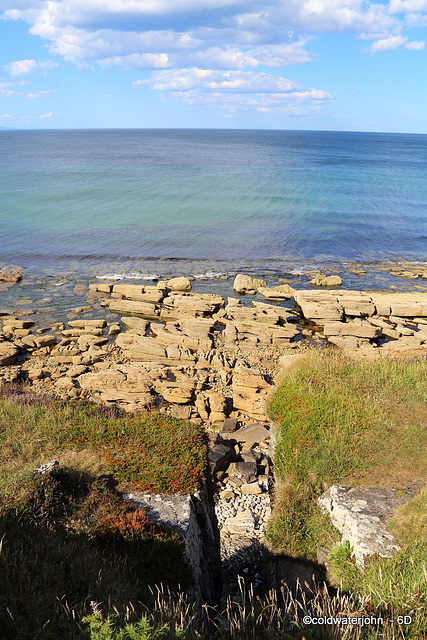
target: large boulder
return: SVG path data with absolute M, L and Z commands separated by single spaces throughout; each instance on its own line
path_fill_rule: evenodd
M 362 325 L 350 322 L 348 323 L 332 322 L 334 323 L 329 323 L 324 326 L 324 332 L 325 336 L 351 336 L 369 339 L 376 339 L 382 336 L 381 329 L 370 325 Z
M 161 319 L 167 322 L 170 321 L 182 320 L 184 318 L 207 318 L 211 317 L 221 309 L 223 309 L 225 302 L 221 296 L 213 294 L 174 293 L 164 299 L 161 311 Z
M 262 279 L 256 279 L 250 276 L 243 274 L 238 274 L 235 278 L 233 285 L 233 289 L 238 293 L 246 293 L 249 291 L 255 292 L 258 288 L 262 287 L 266 287 L 266 281 Z
M 167 356 L 165 348 L 154 339 L 136 334 L 125 332 L 117 336 L 116 343 L 125 353 L 126 356 L 132 360 L 139 361 L 151 361 L 162 362 L 167 360 Z
M 112 294 L 112 298 L 132 300 L 156 304 L 162 301 L 165 293 L 164 289 L 149 286 L 145 287 L 138 285 L 117 284 L 113 286 Z
M 259 287 L 258 291 L 262 296 L 268 300 L 280 300 L 289 299 L 294 296 L 296 290 L 288 285 L 287 284 L 283 284 L 275 287 Z
M 109 311 L 123 315 L 135 316 L 150 319 L 155 319 L 159 317 L 160 313 L 160 306 L 150 302 L 138 301 L 123 299 L 111 299 L 108 303 Z
M 185 277 L 177 277 L 167 281 L 167 286 L 170 290 L 175 291 L 190 291 L 192 287 L 191 288 L 191 283 L 189 279 Z

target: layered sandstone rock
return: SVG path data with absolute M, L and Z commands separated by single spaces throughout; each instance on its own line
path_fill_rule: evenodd
M 277 313 L 272 305 L 266 305 L 262 307 L 251 308 L 245 307 L 240 304 L 228 304 L 225 310 L 227 317 L 224 321 L 225 325 L 224 337 L 226 345 L 232 346 L 241 345 L 245 343 L 253 346 L 260 345 L 271 345 L 275 346 L 288 345 L 299 334 L 299 330 L 293 324 L 288 323 L 284 314 Z
M 14 364 L 16 360 L 16 356 L 19 354 L 19 350 L 13 343 L 4 341 L 5 342 L 0 342 L 0 366 L 4 366 Z

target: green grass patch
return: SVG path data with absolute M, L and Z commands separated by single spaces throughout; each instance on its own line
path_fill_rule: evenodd
M 355 362 L 333 352 L 316 352 L 308 355 L 296 370 L 285 378 L 271 404 L 271 414 L 276 423 L 277 439 L 275 466 L 281 488 L 267 534 L 275 548 L 290 555 L 315 559 L 318 545 L 333 548 L 329 558 L 332 581 L 346 592 L 354 594 L 383 615 L 387 621 L 382 636 L 372 635 L 365 629 L 366 637 L 403 638 L 419 639 L 427 635 L 427 490 L 399 509 L 389 526 L 403 549 L 392 559 L 371 558 L 363 575 L 355 566 L 349 545 L 339 543 L 339 535 L 321 515 L 316 504 L 317 497 L 328 486 L 334 483 L 401 488 L 417 481 L 427 481 L 427 360 L 394 360 L 371 363 Z M 392 619 L 398 615 L 412 615 L 412 623 L 406 627 L 393 627 Z
M 51 397 L 26 393 L 25 388 L 12 387 L 0 389 L 0 537 L 2 542 L 0 557 L 0 636 L 6 640 L 26 637 L 41 640 L 77 640 L 88 637 L 89 631 L 82 622 L 82 617 L 92 612 L 91 602 L 100 603 L 107 616 L 116 615 L 122 623 L 127 616 L 140 617 L 144 611 L 143 605 L 153 601 L 151 586 L 163 583 L 174 590 L 190 587 L 191 573 L 184 558 L 184 543 L 176 533 L 153 524 L 142 509 L 122 500 L 113 487 L 166 493 L 191 491 L 199 488 L 205 469 L 207 450 L 202 427 L 159 414 L 127 415 L 118 410 L 78 403 L 62 403 Z M 36 476 L 32 469 L 52 459 L 58 459 L 61 466 L 45 477 Z
M 325 352 L 311 352 L 297 369 L 285 377 L 271 404 L 270 411 L 277 428 L 277 444 L 275 454 L 275 466 L 282 492 L 269 527 L 269 537 L 275 547 L 293 555 L 315 559 L 317 541 L 322 537 L 331 545 L 335 535 L 319 514 L 315 501 L 325 487 L 335 483 L 341 483 L 400 488 L 416 480 L 427 481 L 427 394 L 425 382 L 427 378 L 427 361 L 386 361 L 375 363 L 360 363 L 329 351 Z
M 310 355 L 301 367 L 283 381 L 271 405 L 271 413 L 279 429 L 275 463 L 278 476 L 291 479 L 293 483 L 305 482 L 308 475 L 316 487 L 342 481 L 357 480 L 363 484 L 367 479 L 372 484 L 393 478 L 391 485 L 410 481 L 427 479 L 427 408 L 426 397 L 427 361 L 409 362 L 386 362 L 361 364 L 334 354 L 317 352 Z
M 169 493 L 192 491 L 198 487 L 205 470 L 207 450 L 203 429 L 199 426 L 156 413 L 149 413 L 138 416 L 128 415 L 101 407 L 76 403 L 61 403 L 51 398 L 41 397 L 20 393 L 14 389 L 12 393 L 3 390 L 0 400 L 0 461 L 4 473 L 0 482 L 0 491 L 5 490 L 7 484 L 21 470 L 28 471 L 51 458 L 61 459 L 61 453 L 67 460 L 70 450 L 92 452 L 92 464 L 114 474 L 119 480 L 131 482 L 137 488 L 148 491 Z M 86 461 L 90 456 L 83 457 Z

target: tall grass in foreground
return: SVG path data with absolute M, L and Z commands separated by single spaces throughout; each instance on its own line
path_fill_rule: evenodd
M 425 636 L 421 628 L 418 633 L 409 635 L 407 626 L 391 619 L 382 607 L 373 607 L 368 598 L 358 595 L 329 590 L 322 585 L 311 591 L 299 584 L 295 593 L 283 587 L 279 594 L 273 590 L 263 597 L 255 596 L 252 588 L 246 589 L 242 579 L 239 586 L 241 591 L 238 602 L 228 599 L 225 609 L 219 612 L 205 606 L 201 615 L 182 593 L 178 595 L 159 589 L 155 608 L 147 611 L 141 620 L 131 623 L 121 623 L 117 617 L 103 618 L 102 613 L 95 604 L 93 614 L 85 618 L 90 640 L 273 640 L 375 640 L 401 640 L 407 638 L 422 640 Z M 358 621 L 349 624 L 342 622 L 352 618 Z

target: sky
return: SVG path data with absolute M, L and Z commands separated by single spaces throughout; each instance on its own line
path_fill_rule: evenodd
M 357 0 L 0 0 L 0 128 L 37 129 L 125 128 L 214 128 L 328 130 L 427 133 L 427 0 L 391 0 L 373 3 Z

